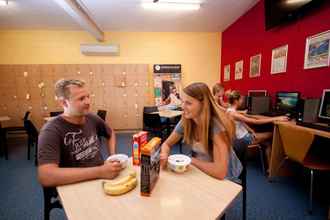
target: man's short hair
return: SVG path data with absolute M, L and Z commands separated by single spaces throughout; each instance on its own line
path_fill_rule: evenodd
M 70 95 L 70 87 L 73 86 L 84 87 L 85 84 L 86 83 L 80 80 L 74 79 L 59 79 L 55 84 L 55 94 L 58 99 L 69 99 Z

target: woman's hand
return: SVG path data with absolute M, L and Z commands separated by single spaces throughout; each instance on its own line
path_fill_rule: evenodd
M 277 116 L 279 117 L 275 117 L 275 121 L 280 121 L 284 122 L 289 120 L 290 119 L 286 116 Z
M 160 165 L 162 169 L 166 169 L 167 165 L 168 155 L 169 157 L 169 148 L 165 145 L 164 144 L 161 146 L 160 161 Z

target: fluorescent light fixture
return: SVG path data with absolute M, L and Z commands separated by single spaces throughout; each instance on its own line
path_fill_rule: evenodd
M 8 0 L 0 0 L 0 6 L 7 6 L 9 4 Z
M 143 1 L 141 4 L 144 9 L 157 10 L 196 10 L 200 9 L 200 7 L 201 1 L 195 0 L 185 0 L 187 1 L 179 0 L 161 0 L 159 1 L 154 3 L 154 2 L 147 1 Z
M 311 0 L 286 0 L 285 3 L 289 5 L 302 4 L 303 4 L 313 1 Z

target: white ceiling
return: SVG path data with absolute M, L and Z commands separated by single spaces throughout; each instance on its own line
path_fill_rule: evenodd
M 174 12 L 162 11 L 147 11 L 140 6 L 140 0 L 80 0 L 86 7 L 94 20 L 103 31 L 190 31 L 194 32 L 201 31 L 220 32 L 224 30 L 238 18 L 242 15 L 258 2 L 258 0 L 205 0 L 201 7 L 198 11 L 178 11 Z M 0 29 L 50 29 L 81 30 L 78 24 L 53 0 L 10 0 L 9 5 L 0 7 Z

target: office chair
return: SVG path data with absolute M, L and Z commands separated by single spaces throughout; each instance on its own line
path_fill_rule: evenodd
M 310 180 L 309 205 L 308 213 L 312 214 L 313 206 L 313 193 L 314 175 L 314 171 L 330 171 L 330 167 L 329 152 L 321 152 L 327 150 L 330 143 L 329 139 L 320 137 L 315 138 L 314 134 L 307 130 L 302 128 L 294 129 L 287 125 L 280 125 L 279 128 L 281 138 L 285 157 L 281 162 L 276 171 L 276 173 L 280 171 L 286 160 L 290 160 L 296 162 L 300 164 L 309 171 L 310 176 Z

